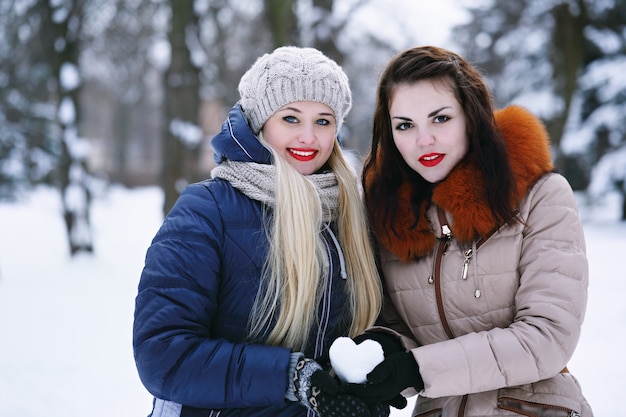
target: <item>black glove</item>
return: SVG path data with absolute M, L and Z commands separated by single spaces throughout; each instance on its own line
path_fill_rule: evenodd
M 388 404 L 382 402 L 378 402 L 371 405 L 369 405 L 369 409 L 370 415 L 372 417 L 389 417 L 390 415 L 390 409 Z
M 319 363 L 323 369 L 327 370 L 331 370 L 331 365 L 330 361 L 329 350 L 327 349 L 319 356 L 315 358 L 315 361 Z
M 322 369 L 321 365 L 314 360 L 303 358 L 297 363 L 293 379 L 294 395 L 306 408 L 313 410 L 319 417 L 388 417 L 390 412 L 388 406 L 375 403 L 370 407 L 357 397 L 340 392 L 340 388 L 336 380 L 327 372 Z
M 377 342 L 381 345 L 385 357 L 388 357 L 391 353 L 406 351 L 398 338 L 391 334 L 382 332 L 365 332 L 358 336 L 353 339 L 356 344 L 360 344 L 362 342 L 366 340 L 373 340 Z
M 399 401 L 398 397 L 403 390 L 407 388 L 412 387 L 419 391 L 425 387 L 419 371 L 419 368 L 411 352 L 403 352 L 394 352 L 388 356 L 367 375 L 367 384 L 348 384 L 343 388 L 344 392 L 354 395 L 362 399 L 367 403 L 385 402 L 398 408 L 394 403 Z M 404 404 L 401 408 L 407 405 L 404 398 Z
M 391 334 L 384 332 L 366 332 L 352 339 L 358 344 L 366 340 L 373 340 L 377 342 L 381 345 L 385 358 L 396 352 L 404 352 L 405 349 L 398 338 Z M 402 409 L 406 407 L 407 401 L 405 397 L 398 393 L 398 394 L 391 399 L 385 402 L 385 403 L 398 409 Z

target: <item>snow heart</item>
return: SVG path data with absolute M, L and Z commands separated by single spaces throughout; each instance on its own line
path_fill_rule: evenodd
M 363 383 L 367 382 L 366 375 L 377 365 L 384 360 L 384 355 L 382 347 L 378 342 L 368 339 L 357 345 L 350 337 L 339 337 L 334 341 L 329 350 L 329 356 L 332 367 L 337 375 L 343 382 L 352 383 Z

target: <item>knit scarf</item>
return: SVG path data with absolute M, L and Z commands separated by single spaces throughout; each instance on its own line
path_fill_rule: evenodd
M 276 166 L 269 164 L 262 164 L 247 162 L 224 161 L 211 171 L 211 177 L 216 178 L 221 178 L 229 182 L 235 188 L 251 199 L 258 201 L 273 207 L 275 203 L 276 179 Z M 323 211 L 323 221 L 327 223 L 337 219 L 339 207 L 339 187 L 337 179 L 333 172 L 308 175 L 304 177 L 311 182 L 318 193 Z

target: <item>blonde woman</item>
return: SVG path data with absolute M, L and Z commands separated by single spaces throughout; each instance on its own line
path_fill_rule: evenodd
M 380 311 L 382 295 L 355 174 L 346 160 L 336 138 L 352 103 L 348 80 L 340 66 L 313 48 L 282 47 L 260 57 L 239 82 L 240 100 L 231 110 L 221 132 L 212 140 L 217 164 L 211 179 L 188 187 L 168 215 L 149 248 L 137 295 L 133 339 L 136 364 L 143 384 L 155 398 L 152 416 L 326 416 L 387 416 L 390 408 L 382 403 L 369 406 L 357 398 L 342 394 L 334 379 L 313 359 L 326 353 L 333 340 L 340 336 L 356 336 L 372 325 Z

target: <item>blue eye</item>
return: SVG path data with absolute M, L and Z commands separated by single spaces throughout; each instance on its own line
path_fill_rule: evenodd
M 433 119 L 435 123 L 444 123 L 451 119 L 449 118 L 451 117 L 444 115 L 441 115 L 437 116 Z
M 330 121 L 329 121 L 325 119 L 317 119 L 315 123 L 319 125 L 325 126 L 330 125 Z
M 404 131 L 408 129 L 412 126 L 411 124 L 407 122 L 404 122 L 397 125 L 396 126 L 396 130 Z
M 297 119 L 295 116 L 287 116 L 283 117 L 283 120 L 289 123 L 297 123 L 298 120 Z

